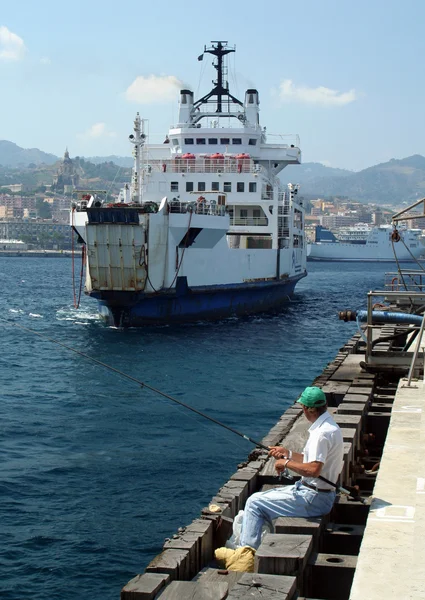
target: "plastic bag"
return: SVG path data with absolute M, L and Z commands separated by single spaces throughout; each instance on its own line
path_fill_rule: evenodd
M 242 528 L 242 523 L 244 511 L 240 510 L 234 519 L 233 524 L 233 532 L 231 537 L 227 541 L 225 545 L 226 548 L 235 549 L 240 546 L 240 540 Z M 269 525 L 265 524 L 262 526 L 261 541 L 266 533 L 271 533 L 271 529 Z

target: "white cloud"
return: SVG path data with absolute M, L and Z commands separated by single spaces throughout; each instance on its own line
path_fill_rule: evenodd
M 7 61 L 16 61 L 22 59 L 24 55 L 26 50 L 25 45 L 23 39 L 16 34 L 12 32 L 5 26 L 0 26 L 0 60 Z
M 40 63 L 44 65 L 50 65 L 52 61 L 51 60 L 49 57 L 43 57 L 40 59 Z
M 184 86 L 183 82 L 174 76 L 159 76 L 151 75 L 147 77 L 138 76 L 128 88 L 125 93 L 126 99 L 131 102 L 135 102 L 140 104 L 165 103 L 176 98 L 176 92 Z
M 112 138 L 116 137 L 116 133 L 108 130 L 106 124 L 103 122 L 99 122 L 94 124 L 88 129 L 84 132 L 76 135 L 80 139 L 88 140 L 103 138 Z
M 314 88 L 310 88 L 306 86 L 296 86 L 291 79 L 287 79 L 282 81 L 279 87 L 278 94 L 279 98 L 285 102 L 296 102 L 308 104 L 313 104 L 325 106 L 342 106 L 353 102 L 357 97 L 356 91 L 353 89 L 347 92 L 342 92 L 321 86 Z

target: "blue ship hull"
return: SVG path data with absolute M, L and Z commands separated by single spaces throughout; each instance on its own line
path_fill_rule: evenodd
M 149 294 L 142 292 L 122 292 L 112 291 L 92 292 L 91 296 L 96 297 L 99 301 L 101 316 L 107 320 L 109 324 L 119 327 L 139 327 L 147 325 L 158 325 L 191 322 L 201 320 L 216 320 L 233 316 L 249 315 L 267 311 L 280 306 L 292 295 L 296 284 L 307 273 L 303 273 L 295 277 L 279 281 L 265 281 L 241 284 L 189 288 L 185 277 L 178 278 L 175 290 Z

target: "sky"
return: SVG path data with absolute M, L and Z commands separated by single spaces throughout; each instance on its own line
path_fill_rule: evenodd
M 128 139 L 136 111 L 147 120 L 151 142 L 160 142 L 177 118 L 179 88 L 190 87 L 198 98 L 209 91 L 215 74 L 210 54 L 201 61 L 196 60 L 210 40 L 226 40 L 237 49 L 229 58 L 229 84 L 231 93 L 242 100 L 246 89 L 254 86 L 260 93 L 260 121 L 270 134 L 298 134 L 304 162 L 315 162 L 356 171 L 395 158 L 425 153 L 425 121 L 424 116 L 425 0 L 296 0 L 279 0 L 232 2 L 221 0 L 206 3 L 190 0 L 152 2 L 127 0 L 75 0 L 61 3 L 56 0 L 3 0 L 0 9 L 0 139 L 61 156 L 67 146 L 71 156 L 132 155 Z

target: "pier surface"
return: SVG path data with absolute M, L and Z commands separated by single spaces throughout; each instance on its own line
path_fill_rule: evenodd
M 412 381 L 411 387 L 407 387 L 407 379 L 400 379 L 391 414 L 391 419 L 378 474 L 375 485 L 368 519 L 361 546 L 350 596 L 350 600 L 383 600 L 409 600 L 425 598 L 425 395 L 425 387 L 422 381 Z
M 277 480 L 273 460 L 265 450 L 256 449 L 221 488 L 193 522 L 165 541 L 162 552 L 151 561 L 145 572 L 134 577 L 121 591 L 121 600 L 184 600 L 256 599 L 267 600 L 340 600 L 425 599 L 425 545 L 425 472 L 423 468 L 425 456 L 425 387 L 423 381 L 413 380 L 411 386 L 391 369 L 383 373 L 364 369 L 364 343 L 357 333 L 340 350 L 334 359 L 312 383 L 325 391 L 330 411 L 342 430 L 344 442 L 344 464 L 340 479 L 343 486 L 360 492 L 362 501 L 342 495 L 337 497 L 331 513 L 315 519 L 297 518 L 278 518 L 274 524 L 274 533 L 266 534 L 256 553 L 254 573 L 241 573 L 224 570 L 214 561 L 214 549 L 223 546 L 232 534 L 233 520 L 244 507 L 247 499 L 254 492 L 294 483 L 290 479 Z M 295 402 L 282 416 L 261 442 L 266 446 L 282 445 L 300 452 L 307 438 L 309 425 Z M 382 328 L 382 345 L 388 347 L 388 328 Z

